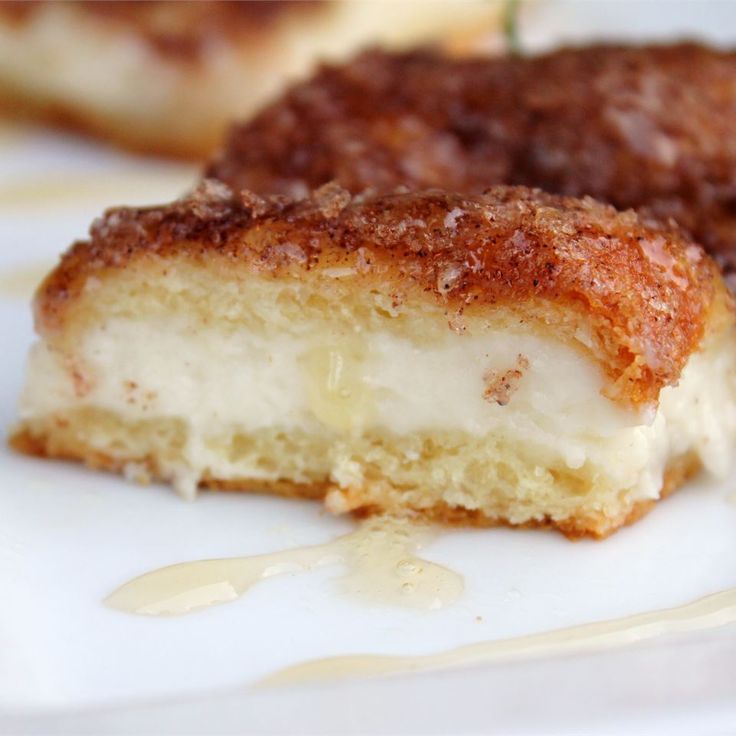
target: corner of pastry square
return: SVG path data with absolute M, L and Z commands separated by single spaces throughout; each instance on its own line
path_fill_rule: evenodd
M 93 224 L 89 240 L 74 244 L 39 288 L 34 306 L 38 339 L 31 352 L 12 446 L 31 455 L 80 460 L 139 481 L 162 479 L 190 498 L 200 486 L 321 498 L 332 512 L 407 514 L 442 522 L 556 527 L 570 537 L 602 537 L 633 520 L 701 468 L 718 475 L 727 472 L 736 436 L 736 348 L 733 304 L 714 262 L 680 232 L 588 199 L 564 198 L 521 187 L 498 187 L 473 196 L 434 191 L 353 196 L 330 184 L 300 202 L 233 191 L 220 182 L 206 181 L 193 194 L 164 207 L 112 209 Z

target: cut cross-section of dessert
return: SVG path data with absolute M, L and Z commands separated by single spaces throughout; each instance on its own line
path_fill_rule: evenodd
M 736 349 L 732 303 L 714 262 L 678 232 L 643 223 L 637 215 L 586 199 L 563 198 L 524 188 L 500 187 L 472 197 L 435 191 L 355 197 L 331 184 L 299 203 L 234 192 L 218 182 L 204 182 L 195 194 L 164 207 L 110 210 L 93 225 L 90 240 L 75 244 L 41 286 L 36 297 L 36 324 L 40 339 L 32 349 L 14 447 L 32 454 L 80 459 L 136 479 L 162 478 L 190 497 L 198 486 L 324 497 L 330 511 L 413 513 L 438 520 L 556 526 L 570 536 L 604 536 L 638 515 L 700 468 L 725 473 L 736 435 Z

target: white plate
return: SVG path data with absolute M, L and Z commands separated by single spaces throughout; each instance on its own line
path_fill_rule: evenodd
M 189 505 L 161 486 L 142 488 L 72 465 L 34 460 L 0 452 L 0 590 L 0 732 L 32 732 L 416 732 L 659 730 L 664 733 L 717 730 L 736 724 L 736 648 L 734 627 L 607 653 L 366 682 L 335 683 L 263 692 L 250 689 L 253 681 L 279 668 L 311 658 L 354 653 L 427 653 L 475 641 L 507 637 L 676 605 L 736 584 L 736 506 L 727 501 L 736 484 L 692 483 L 639 523 L 603 543 L 571 543 L 555 533 L 501 530 L 448 532 L 429 547 L 426 556 L 464 573 L 467 593 L 451 608 L 427 613 L 360 604 L 335 594 L 333 568 L 265 581 L 239 601 L 176 619 L 137 618 L 104 608 L 100 600 L 117 585 L 148 569 L 189 559 L 249 554 L 326 541 L 350 528 L 350 521 L 326 516 L 316 504 L 254 496 L 205 494 Z M 193 169 L 138 160 L 59 137 L 8 129 L 0 134 L 0 325 L 4 359 L 0 364 L 0 423 L 12 423 L 25 354 L 32 338 L 28 298 L 34 277 L 75 237 L 83 236 L 92 217 L 108 204 L 171 199 L 193 180 Z M 736 4 L 711 5 L 676 3 L 662 16 L 662 3 L 608 3 L 553 3 L 540 11 L 543 29 L 534 42 L 549 42 L 552 27 L 581 38 L 598 21 L 623 26 L 621 7 L 640 19 L 639 30 L 701 28 L 719 41 L 736 32 Z M 583 30 L 569 22 L 571 9 L 588 24 Z

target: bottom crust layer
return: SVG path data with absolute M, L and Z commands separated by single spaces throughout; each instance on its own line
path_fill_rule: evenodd
M 505 526 L 521 528 L 556 529 L 572 540 L 587 538 L 603 539 L 624 526 L 638 521 L 655 506 L 656 500 L 637 501 L 616 517 L 589 511 L 556 520 L 548 516 L 518 523 L 502 515 L 490 516 L 479 510 L 454 506 L 442 501 L 428 507 L 419 508 L 409 505 L 397 509 L 395 501 L 384 506 L 376 502 L 373 494 L 370 502 L 362 503 L 359 498 L 348 508 L 354 516 L 361 517 L 387 512 L 415 516 L 419 519 L 446 525 L 484 527 Z M 141 469 L 140 477 L 133 478 L 141 482 L 168 479 L 156 457 L 125 456 L 115 457 L 65 433 L 38 433 L 27 427 L 21 427 L 11 436 L 9 443 L 13 449 L 30 456 L 82 461 L 89 467 L 128 475 L 126 468 L 132 464 Z M 201 487 L 222 491 L 267 493 L 287 497 L 322 500 L 336 485 L 328 479 L 316 482 L 300 483 L 287 480 L 267 480 L 244 477 L 222 479 L 205 473 L 200 482 Z M 671 460 L 666 469 L 660 494 L 660 499 L 668 496 L 701 469 L 701 463 L 694 454 L 690 453 Z

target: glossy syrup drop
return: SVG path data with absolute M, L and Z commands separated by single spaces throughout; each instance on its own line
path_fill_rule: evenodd
M 364 365 L 366 357 L 366 347 L 357 336 L 345 336 L 333 345 L 321 345 L 313 347 L 303 355 L 300 361 L 304 379 L 309 406 L 316 418 L 326 426 L 342 431 L 364 424 L 369 420 L 374 411 L 374 399 L 364 376 Z
M 357 530 L 325 544 L 291 549 L 269 554 L 246 557 L 185 562 L 149 572 L 124 584 L 104 600 L 107 606 L 126 612 L 150 616 L 181 615 L 199 609 L 236 600 L 258 582 L 277 575 L 301 573 L 327 564 L 341 564 L 346 571 L 338 581 L 338 587 L 342 592 L 372 602 L 432 610 L 450 605 L 462 594 L 464 586 L 462 576 L 442 566 L 416 556 L 416 552 L 434 535 L 430 527 L 414 525 L 406 520 L 378 517 L 365 520 Z

